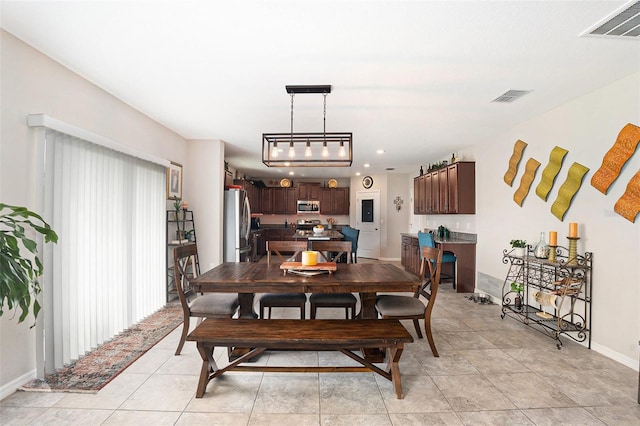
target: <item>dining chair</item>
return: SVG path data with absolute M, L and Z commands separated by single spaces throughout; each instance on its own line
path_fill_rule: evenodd
M 352 293 L 312 293 L 309 298 L 311 311 L 310 318 L 315 320 L 317 308 L 338 307 L 343 307 L 345 310 L 345 319 L 354 319 L 357 299 Z M 346 254 L 347 263 L 351 263 L 352 243 L 348 241 L 311 241 L 311 249 L 318 251 L 324 261 L 333 261 Z M 351 311 L 351 317 L 349 317 L 349 308 Z
M 376 309 L 383 319 L 412 319 L 419 339 L 423 337 L 419 325 L 419 319 L 424 319 L 425 325 L 425 330 L 430 347 L 434 357 L 439 357 L 433 338 L 431 328 L 431 315 L 436 298 L 439 284 L 442 261 L 442 252 L 439 248 L 427 247 L 422 247 L 421 277 L 424 277 L 424 281 L 421 287 L 413 296 L 391 295 L 381 295 L 377 298 L 376 305 Z M 420 300 L 420 296 L 424 297 L 427 301 L 426 305 Z
M 349 241 L 352 243 L 351 258 L 351 263 L 357 263 L 357 256 L 358 242 L 359 234 L 360 230 L 349 226 L 342 227 L 340 232 L 343 234 L 345 241 Z
M 199 267 L 197 247 L 194 243 L 175 247 L 173 252 L 174 264 L 175 287 L 183 310 L 184 317 L 182 334 L 175 355 L 180 355 L 190 328 L 190 317 L 198 317 L 197 325 L 206 318 L 230 318 L 234 316 L 239 307 L 238 295 L 233 293 L 210 293 L 202 295 L 196 294 L 191 287 L 189 280 L 199 275 Z
M 451 280 L 453 289 L 456 289 L 456 279 L 457 257 L 453 252 L 449 251 L 443 251 L 442 256 L 442 264 L 451 264 L 452 272 L 451 274 L 445 274 L 441 272 L 440 280 L 442 284 L 442 280 Z M 432 247 L 436 247 L 435 241 L 432 232 L 418 232 L 418 238 L 420 249 L 421 251 L 424 246 Z
M 305 309 L 307 298 L 305 293 L 266 293 L 261 296 L 259 303 L 260 317 L 264 319 L 264 308 L 268 308 L 268 314 L 267 318 L 271 318 L 271 313 L 272 307 L 298 307 L 300 310 L 300 318 L 305 319 L 306 313 Z M 301 258 L 301 252 L 307 250 L 307 241 L 266 241 L 267 259 L 267 263 L 271 264 L 273 253 L 282 262 L 295 260 L 297 258 Z

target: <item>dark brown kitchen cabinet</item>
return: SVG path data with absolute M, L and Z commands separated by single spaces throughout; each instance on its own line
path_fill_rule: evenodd
M 420 252 L 419 248 L 418 239 L 407 236 L 402 236 L 401 247 L 401 264 L 405 269 L 414 274 L 419 276 L 420 264 Z
M 262 213 L 267 214 L 274 214 L 274 189 L 276 188 L 270 187 L 262 188 L 260 192 L 261 203 L 261 207 Z
M 299 183 L 297 188 L 298 190 L 298 200 L 320 200 L 320 194 L 321 190 L 320 183 L 308 183 Z
M 349 215 L 349 188 L 321 188 L 320 211 L 321 214 L 343 215 Z
M 414 179 L 414 214 L 475 214 L 475 162 L 458 162 L 444 168 L 430 172 Z
M 248 197 L 252 213 L 262 213 L 262 196 L 260 188 L 259 188 L 250 181 L 246 180 L 234 180 L 234 185 L 241 185 L 243 189 L 247 192 L 247 197 Z
M 295 188 L 273 188 L 273 213 L 278 214 L 297 214 L 297 192 Z

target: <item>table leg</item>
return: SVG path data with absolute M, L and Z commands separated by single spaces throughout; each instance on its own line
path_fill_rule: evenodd
M 255 295 L 254 293 L 239 293 L 238 296 L 240 308 L 239 313 L 239 317 L 242 318 L 257 319 L 258 316 L 253 307 Z
M 377 295 L 376 293 L 360 293 L 361 307 L 360 313 L 358 315 L 358 319 L 377 319 L 377 313 L 375 306 Z M 383 362 L 385 357 L 385 353 L 383 349 L 369 348 L 362 348 L 362 352 L 366 360 L 373 363 Z

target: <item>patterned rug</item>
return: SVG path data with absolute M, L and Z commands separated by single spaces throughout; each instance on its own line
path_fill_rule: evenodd
M 141 356 L 182 323 L 183 319 L 182 307 L 178 302 L 167 305 L 135 325 L 116 336 L 112 340 L 102 344 L 96 349 L 54 373 L 46 376 L 45 379 L 36 379 L 22 386 L 19 390 L 30 391 L 96 393 Z

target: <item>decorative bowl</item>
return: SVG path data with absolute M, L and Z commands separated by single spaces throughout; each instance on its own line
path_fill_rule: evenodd
M 313 232 L 317 234 L 324 232 L 324 227 L 320 225 L 321 226 L 316 226 L 313 228 Z

